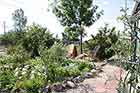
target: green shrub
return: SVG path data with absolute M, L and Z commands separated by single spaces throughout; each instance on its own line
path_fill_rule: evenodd
M 6 55 L 0 56 L 0 64 L 11 64 L 12 63 L 14 65 L 23 63 L 30 58 L 27 57 L 27 56 L 19 54 L 15 54 L 11 55 Z
M 18 64 L 16 61 L 18 60 L 12 59 L 15 57 L 11 56 L 5 56 L 7 57 L 2 56 L 4 57 L 0 58 L 1 59 L 0 70 L 0 89 L 14 90 L 19 89 L 23 89 L 27 91 L 29 93 L 33 92 L 32 93 L 36 92 L 38 93 L 37 91 L 41 88 L 46 84 L 46 80 L 47 76 L 46 77 L 46 72 L 45 72 L 46 70 L 41 59 L 37 58 L 38 59 L 34 59 L 24 62 L 26 63 Z
M 84 62 L 81 62 L 78 67 L 78 68 L 80 71 L 87 67 L 91 69 L 93 68 L 92 65 L 89 64 Z
M 54 44 L 50 49 L 46 49 L 44 52 L 43 51 L 41 56 L 45 63 L 46 64 L 54 64 L 52 63 L 59 64 L 60 65 L 64 63 L 64 60 L 66 56 L 66 52 L 65 47 L 63 44 L 56 44 L 58 43 Z
M 26 32 L 24 35 L 24 36 L 21 42 L 22 46 L 29 52 L 31 52 L 31 55 L 34 59 L 36 56 L 40 56 L 40 54 L 43 50 L 44 52 L 44 49 L 49 48 L 54 44 L 55 40 L 55 38 L 53 38 L 53 34 L 50 33 L 47 29 L 48 28 L 45 28 L 39 25 L 34 24 L 32 25 L 27 27 Z
M 78 69 L 78 65 L 73 66 L 75 65 L 71 66 L 70 65 L 67 69 L 68 75 L 71 77 L 75 77 L 79 75 L 80 75 L 80 70 Z
M 89 68 L 88 72 L 91 68 L 91 64 L 90 66 L 87 61 L 87 64 L 86 62 L 82 62 L 77 60 L 67 59 L 66 56 L 66 50 L 64 45 L 62 44 L 56 44 L 58 43 L 54 44 L 50 49 L 48 49 L 42 53 L 42 56 L 41 56 L 44 62 L 45 65 L 46 63 L 47 71 L 48 71 L 47 74 L 47 78 L 48 82 L 52 83 L 56 82 L 60 82 L 69 77 L 75 77 L 82 74 L 81 72 L 86 68 Z
M 16 63 L 16 61 L 15 57 L 14 57 L 10 55 L 5 55 L 7 56 L 0 56 L 0 64 L 7 64 L 12 63 Z
M 106 26 L 99 29 L 99 34 L 98 32 L 96 36 L 93 36 L 92 34 L 92 39 L 89 39 L 89 40 L 85 42 L 84 47 L 85 45 L 86 50 L 91 50 L 92 52 L 95 48 L 95 47 L 99 46 L 100 47 L 96 54 L 96 57 L 100 59 L 101 60 L 107 59 L 111 57 L 115 54 L 115 52 L 111 47 L 117 43 L 119 37 L 115 27 L 111 28 L 112 29 L 108 28 L 108 25 L 104 25 Z
M 0 39 L 1 43 L 8 46 L 9 45 L 14 45 L 22 38 L 19 38 L 19 35 L 18 37 L 19 33 L 14 31 L 11 31 L 5 34 L 0 36 Z M 23 34 L 24 33 L 22 33 L 19 34 Z
M 44 84 L 45 82 L 43 77 L 37 77 L 35 78 L 26 80 L 26 79 L 22 81 L 17 81 L 16 84 L 16 89 L 23 89 L 28 93 L 39 93 L 40 89 L 44 87 Z

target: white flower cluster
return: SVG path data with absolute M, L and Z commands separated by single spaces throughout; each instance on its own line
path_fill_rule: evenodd
M 15 77 L 18 77 L 16 78 L 21 79 L 25 77 L 29 77 L 31 79 L 35 78 L 37 76 L 46 75 L 45 72 L 45 66 L 41 66 L 39 65 L 32 67 L 34 66 L 29 65 L 25 65 L 22 69 L 22 67 L 17 67 L 14 71 L 15 75 L 14 73 Z

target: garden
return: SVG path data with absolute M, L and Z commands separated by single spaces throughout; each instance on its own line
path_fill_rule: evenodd
M 5 33 L 0 35 L 0 46 L 5 46 L 5 53 L 0 55 L 0 93 L 37 93 L 66 92 L 67 90 L 77 88 L 78 84 L 89 78 L 94 78 L 98 77 L 98 74 L 103 72 L 102 68 L 97 66 L 96 64 L 101 63 L 104 65 L 109 64 L 109 65 L 119 67 L 127 72 L 124 78 L 122 76 L 116 89 L 118 93 L 140 93 L 140 70 L 139 43 L 139 31 L 140 29 L 138 24 L 139 16 L 139 7 L 140 2 L 136 2 L 136 5 L 133 12 L 131 15 L 126 12 L 130 9 L 124 8 L 121 9 L 122 15 L 118 17 L 118 21 L 124 24 L 125 28 L 123 31 L 119 31 L 116 27 L 111 27 L 108 23 L 98 29 L 98 33 L 96 35 L 92 35 L 88 40 L 83 40 L 87 35 L 85 28 L 89 27 L 95 23 L 104 15 L 104 11 L 99 9 L 98 5 L 93 5 L 93 0 L 56 0 L 50 4 L 49 10 L 55 15 L 57 19 L 64 28 L 64 30 L 62 33 L 62 38 L 55 36 L 48 28 L 41 25 L 37 23 L 27 24 L 28 20 L 27 16 L 24 14 L 24 10 L 20 8 L 16 10 L 12 13 L 12 19 L 14 23 L 13 28 L 9 31 Z

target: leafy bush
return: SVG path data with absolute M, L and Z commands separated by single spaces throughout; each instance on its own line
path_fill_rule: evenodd
M 41 56 L 45 63 L 46 64 L 52 63 L 50 64 L 56 63 L 60 65 L 65 62 L 62 61 L 64 61 L 66 54 L 65 46 L 63 44 L 59 44 L 55 43 L 50 49 L 45 49 L 47 50 L 43 51 Z
M 108 25 L 105 25 L 105 27 L 99 29 L 99 33 L 95 36 L 92 36 L 92 39 L 89 40 L 85 42 L 85 47 L 89 50 L 93 51 L 95 48 L 95 47 L 99 46 L 100 47 L 98 52 L 97 50 L 97 54 L 96 57 L 102 60 L 106 59 L 104 58 L 109 58 L 113 56 L 115 53 L 116 52 L 112 49 L 111 48 L 112 45 L 116 44 L 116 43 L 118 40 L 118 33 L 116 33 L 116 31 L 115 27 L 111 28 L 112 29 L 108 28 Z
M 87 62 L 85 63 L 86 62 L 83 62 L 79 63 L 78 69 L 81 71 L 82 70 L 86 68 L 86 67 L 90 69 L 94 68 L 93 67 L 92 65 Z
M 42 27 L 39 25 L 34 24 L 32 25 L 27 27 L 26 32 L 23 39 L 22 44 L 22 45 L 27 51 L 32 53 L 32 57 L 40 56 L 40 52 L 44 50 L 45 48 L 49 48 L 54 44 L 55 40 L 56 39 L 51 36 L 54 35 L 50 33 L 47 29 L 47 28 Z
M 3 61 L 7 61 L 6 62 L 1 62 L 0 67 L 0 89 L 7 89 L 11 91 L 11 90 L 16 91 L 17 89 L 21 89 L 26 90 L 26 91 L 31 93 L 38 92 L 40 88 L 44 88 L 43 87 L 46 83 L 45 84 L 46 78 L 46 74 L 45 70 L 46 71 L 42 60 L 38 58 L 39 59 L 33 59 L 21 64 L 17 64 L 17 62 L 12 63 L 13 59 L 12 60 L 8 60 L 8 62 L 6 57 L 5 60 L 3 56 L 3 60 Z M 1 59 L 2 61 L 2 58 Z
M 20 32 L 11 31 L 9 32 L 8 32 L 5 34 L 0 36 L 0 39 L 1 43 L 8 46 L 9 45 L 14 45 L 19 41 L 20 41 L 21 38 L 19 38 L 19 34 L 23 35 L 23 32 L 19 33 Z
M 41 87 L 42 89 L 45 84 L 46 80 L 45 68 L 41 65 L 36 65 L 26 64 L 23 68 L 19 67 L 16 68 L 14 72 L 15 72 L 15 77 L 16 77 L 18 81 L 16 81 L 16 89 L 19 88 L 26 90 L 28 92 L 32 93 L 36 92 L 38 93 L 38 92 Z M 39 60 L 31 60 L 29 61 L 33 61 L 35 62 Z
M 88 71 L 90 70 L 92 66 L 89 64 L 88 63 L 75 60 L 67 59 L 65 55 L 66 55 L 66 53 L 65 46 L 62 44 L 56 44 L 58 43 L 54 44 L 49 50 L 44 51 L 44 53 L 42 55 L 42 59 L 43 59 L 45 63 L 43 64 L 46 64 L 48 73 L 47 74 L 47 80 L 51 83 L 57 82 L 60 81 L 60 82 L 65 79 L 69 77 L 74 77 L 82 74 L 81 72 L 86 68 L 90 69 Z
M 26 51 L 21 45 L 16 45 L 14 46 L 9 46 L 7 50 L 7 54 L 13 56 L 17 61 L 15 62 L 19 62 L 24 63 L 25 61 L 30 59 L 31 58 L 31 54 Z
M 43 49 L 49 48 L 53 45 L 56 40 L 53 36 L 54 35 L 50 33 L 47 29 L 47 28 L 41 26 L 36 24 L 33 24 L 33 25 L 26 27 L 25 31 L 23 32 L 18 32 L 12 31 L 7 33 L 3 35 L 1 35 L 0 40 L 2 44 L 7 45 L 8 45 L 8 52 L 9 54 L 13 54 L 14 52 L 18 52 L 17 53 L 21 50 L 23 50 L 27 52 L 34 58 L 37 56 L 40 56 L 41 52 L 45 50 Z

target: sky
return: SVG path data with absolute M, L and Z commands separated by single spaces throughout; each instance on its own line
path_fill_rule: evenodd
M 47 11 L 48 7 L 48 0 L 0 0 L 0 34 L 2 34 L 4 32 L 3 27 L 3 21 L 6 21 L 6 32 L 13 28 L 12 14 L 16 9 L 21 8 L 24 10 L 25 14 L 28 18 L 28 25 L 32 24 L 34 22 L 46 27 L 53 33 L 56 35 L 57 33 L 61 38 L 61 32 L 63 32 L 64 28 L 61 26 L 59 22 L 55 16 L 55 15 L 50 12 Z M 110 24 L 110 26 L 115 26 L 119 29 L 117 30 L 122 30 L 123 28 L 122 24 L 117 21 L 117 17 L 121 15 L 120 11 L 121 7 L 125 6 L 124 5 L 124 1 L 126 0 L 93 0 L 93 4 L 94 3 L 99 6 L 99 10 L 104 10 L 104 14 L 98 21 L 88 28 L 86 28 L 87 36 L 88 38 L 91 34 L 95 35 L 98 31 L 98 28 L 102 27 L 106 23 Z M 130 11 L 132 11 L 133 5 L 133 0 L 128 0 L 127 4 L 130 9 Z

